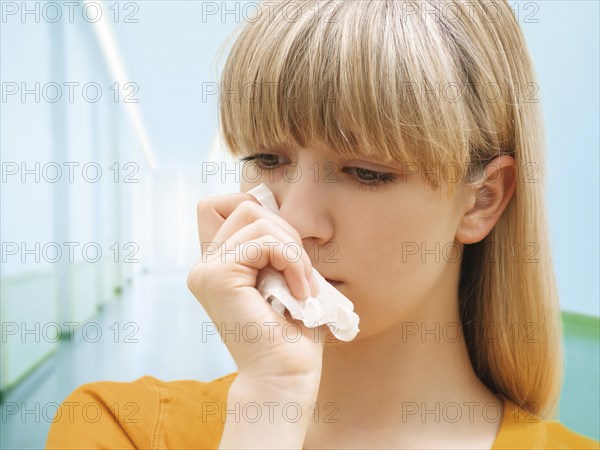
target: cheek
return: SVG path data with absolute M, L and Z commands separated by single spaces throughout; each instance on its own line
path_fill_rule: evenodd
M 396 232 L 396 238 L 389 241 L 387 248 L 388 260 L 386 266 L 382 266 L 382 270 L 396 288 L 405 289 L 406 295 L 411 298 L 418 296 L 431 287 L 439 278 L 446 267 L 447 260 L 454 256 L 453 233 L 450 226 L 446 223 L 446 216 L 439 214 L 440 208 L 438 212 L 431 210 L 424 211 L 422 215 L 405 220 Z
M 446 254 L 453 256 L 453 235 L 447 222 L 447 215 L 442 214 L 443 206 L 428 206 L 413 214 L 400 215 L 381 217 L 379 223 L 363 224 L 362 230 L 354 229 L 367 238 L 355 240 L 349 261 L 352 261 L 353 285 L 352 299 L 366 331 L 378 329 L 408 317 L 426 299 L 447 268 Z
M 367 266 L 373 268 L 374 275 L 379 278 L 403 276 L 414 276 L 425 261 L 435 260 L 448 240 L 448 226 L 442 223 L 440 213 L 436 214 L 431 208 L 421 208 L 420 210 L 412 209 L 404 209 L 412 213 L 382 216 L 369 223 L 363 222 L 354 228 L 356 232 L 351 258 L 352 261 L 360 262 L 359 266 L 363 267 Z

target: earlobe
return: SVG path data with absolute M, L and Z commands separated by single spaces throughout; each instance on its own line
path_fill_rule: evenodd
M 464 244 L 471 244 L 483 240 L 491 231 L 508 205 L 516 188 L 515 181 L 515 162 L 512 156 L 504 155 L 496 158 L 488 164 L 481 179 L 469 187 L 469 203 L 461 219 L 455 236 L 456 240 Z

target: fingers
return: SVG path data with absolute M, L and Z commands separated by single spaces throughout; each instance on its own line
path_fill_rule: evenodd
M 200 200 L 196 205 L 199 239 L 201 247 L 204 242 L 212 241 L 215 235 L 225 221 L 238 206 L 245 201 L 259 203 L 252 195 L 244 193 L 234 193 L 225 195 L 213 197 L 207 197 Z
M 236 193 L 218 197 L 211 197 L 201 200 L 197 206 L 199 241 L 202 249 L 206 243 L 220 244 L 229 239 L 232 235 L 245 226 L 254 222 L 261 220 L 268 223 L 261 223 L 260 227 L 264 232 L 279 235 L 275 230 L 278 228 L 282 230 L 303 248 L 302 239 L 297 230 L 277 214 L 261 206 L 255 198 L 249 194 L 243 193 Z M 312 270 L 312 265 L 308 256 L 304 251 L 303 259 L 309 276 Z
M 304 250 L 301 244 L 283 230 L 265 218 L 261 218 L 238 231 L 225 242 L 218 251 L 219 257 L 227 259 L 233 255 L 238 263 L 248 267 L 259 269 L 263 268 L 270 264 L 276 270 L 282 272 L 293 295 L 299 299 L 304 299 L 310 296 L 316 296 L 316 292 L 312 292 L 310 281 L 312 266 L 309 256 Z
M 242 201 L 236 209 L 232 212 L 215 237 L 215 241 L 223 242 L 243 226 L 251 223 L 261 218 L 265 218 L 278 226 L 295 239 L 298 243 L 302 242 L 301 237 L 295 228 L 294 228 L 279 215 L 263 207 L 258 203 L 254 201 Z
M 228 195 L 203 199 L 198 202 L 197 210 L 200 244 L 211 241 L 218 242 L 223 242 L 243 226 L 252 222 L 261 217 L 267 217 L 280 226 L 298 242 L 302 241 L 298 232 L 287 222 L 277 214 L 261 206 L 259 202 L 251 195 L 246 193 L 237 193 Z

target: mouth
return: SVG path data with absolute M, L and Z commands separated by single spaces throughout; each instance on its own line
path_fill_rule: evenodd
M 342 282 L 336 280 L 326 279 L 327 282 L 335 287 L 342 284 Z

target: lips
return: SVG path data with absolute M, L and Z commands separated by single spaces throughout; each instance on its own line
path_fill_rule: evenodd
M 327 282 L 334 286 L 336 286 L 340 284 L 342 284 L 342 282 L 336 280 L 326 279 Z

